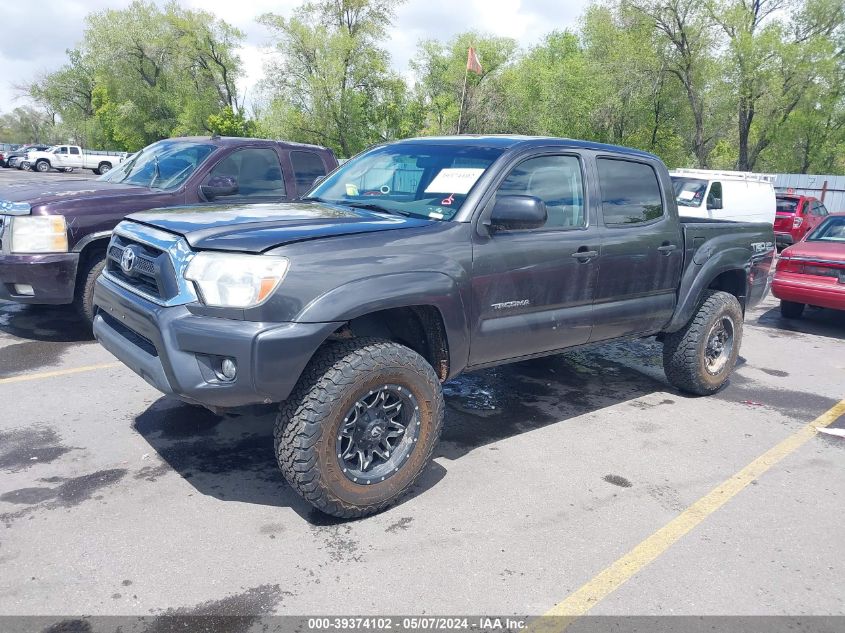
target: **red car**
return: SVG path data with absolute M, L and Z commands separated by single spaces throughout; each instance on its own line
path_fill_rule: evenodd
M 845 215 L 834 215 L 826 219 L 800 242 L 784 250 L 779 258 L 772 286 L 773 295 L 781 300 L 781 314 L 787 318 L 800 318 L 806 305 L 845 311 Z
M 776 194 L 776 213 L 774 227 L 776 242 L 779 249 L 783 248 L 798 242 L 808 233 L 821 223 L 830 214 L 822 202 L 813 197 L 794 194 Z

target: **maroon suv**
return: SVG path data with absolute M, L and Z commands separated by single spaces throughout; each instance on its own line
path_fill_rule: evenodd
M 0 299 L 36 304 L 74 304 L 85 319 L 92 321 L 93 284 L 105 264 L 106 250 L 112 230 L 128 214 L 155 208 L 201 204 L 213 209 L 216 204 L 277 202 L 299 198 L 311 188 L 315 180 L 332 171 L 338 165 L 334 154 L 324 147 L 257 139 L 210 137 L 168 139 L 152 144 L 97 180 L 77 179 L 73 180 L 29 181 L 0 188 Z
M 830 214 L 822 202 L 813 197 L 796 194 L 776 194 L 776 215 L 774 225 L 775 238 L 778 248 L 784 248 L 800 241 L 803 237 L 817 226 Z

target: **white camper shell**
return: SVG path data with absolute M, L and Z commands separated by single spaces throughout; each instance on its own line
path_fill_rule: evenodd
M 722 171 L 691 169 L 678 169 L 670 172 L 680 215 L 686 217 L 733 221 L 774 223 L 776 211 L 776 200 L 774 188 L 775 175 L 733 171 Z

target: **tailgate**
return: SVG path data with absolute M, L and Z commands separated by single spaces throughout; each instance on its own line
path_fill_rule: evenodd
M 787 233 L 791 231 L 793 227 L 793 221 L 796 214 L 778 212 L 775 217 L 774 228 L 775 231 Z

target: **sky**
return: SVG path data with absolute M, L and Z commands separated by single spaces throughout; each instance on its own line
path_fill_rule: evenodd
M 408 0 L 399 9 L 385 46 L 391 55 L 395 70 L 408 76 L 408 62 L 415 53 L 417 42 L 423 39 L 448 39 L 456 33 L 472 30 L 516 38 L 522 45 L 536 44 L 548 31 L 575 26 L 589 0 Z M 128 5 L 131 0 L 40 0 L 33 2 L 0 1 L 0 113 L 8 112 L 25 102 L 15 87 L 62 65 L 66 58 L 65 51 L 75 46 L 82 38 L 85 16 L 90 12 L 111 8 L 118 9 Z M 302 0 L 180 0 L 183 6 L 208 10 L 247 33 L 245 44 L 239 52 L 244 65 L 245 75 L 239 88 L 249 99 L 255 85 L 261 79 L 270 44 L 270 32 L 254 20 L 267 11 L 288 16 Z

